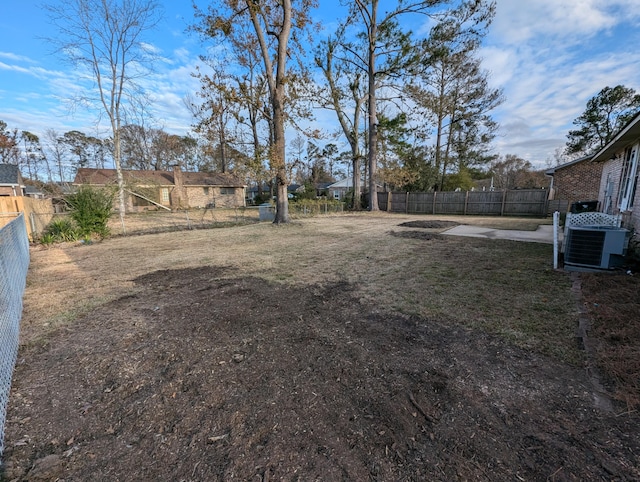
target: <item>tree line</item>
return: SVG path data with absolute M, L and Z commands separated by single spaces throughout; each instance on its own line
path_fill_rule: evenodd
M 229 1 L 214 2 L 205 9 L 196 9 L 196 21 L 191 28 L 207 46 L 215 46 L 215 55 L 201 56 L 208 70 L 196 73 L 202 84 L 192 103 L 197 130 L 210 138 L 223 152 L 228 145 L 244 145 L 260 165 L 265 153 L 279 185 L 285 185 L 292 176 L 289 172 L 302 157 L 294 151 L 293 162 L 285 163 L 281 136 L 284 123 L 297 128 L 308 140 L 310 151 L 322 139 L 339 137 L 346 140 L 349 149 L 336 155 L 353 181 L 353 206 L 360 208 L 360 192 L 368 190 L 370 198 L 369 209 L 377 209 L 376 192 L 380 183 L 392 189 L 442 189 L 456 183 L 454 175 L 468 185 L 473 175 L 495 158 L 489 151 L 497 126 L 489 113 L 503 101 L 502 91 L 489 86 L 488 73 L 482 68 L 478 52 L 495 12 L 495 2 L 482 0 L 449 2 L 439 1 L 398 1 L 383 5 L 377 0 L 355 0 L 344 4 L 344 13 L 335 30 L 318 43 L 311 38 L 319 27 L 313 23 L 311 12 L 315 5 L 312 1 L 262 3 Z M 327 109 L 335 114 L 336 128 L 332 133 L 300 128 L 312 117 L 313 109 Z M 417 34 L 404 26 L 411 24 L 418 26 L 432 24 L 428 31 Z
M 498 128 L 491 112 L 505 100 L 501 90 L 490 86 L 489 74 L 482 66 L 479 49 L 495 15 L 495 0 L 395 0 L 351 0 L 340 3 L 341 16 L 332 31 L 322 35 L 313 18 L 316 0 L 217 0 L 202 8 L 194 6 L 194 19 L 188 30 L 202 41 L 201 65 L 193 74 L 200 82 L 200 89 L 183 100 L 193 115 L 192 136 L 172 136 L 159 129 L 144 128 L 150 98 L 138 81 L 157 59 L 144 41 L 145 34 L 157 25 L 162 13 L 155 0 L 61 0 L 46 7 L 61 35 L 50 40 L 75 67 L 93 77 L 96 85 L 80 94 L 77 102 L 97 106 L 110 121 L 111 135 L 101 141 L 81 133 L 50 134 L 49 152 L 56 147 L 75 167 L 110 160 L 118 172 L 121 213 L 124 217 L 122 168 L 163 169 L 174 163 L 187 169 L 235 172 L 256 183 L 270 182 L 277 197 L 276 222 L 288 222 L 287 185 L 293 181 L 317 183 L 343 174 L 353 179 L 352 207 L 362 208 L 360 193 L 369 191 L 369 209 L 377 210 L 376 193 L 380 185 L 388 189 L 417 190 L 469 189 L 475 179 L 494 176 L 494 187 L 506 187 L 515 182 L 531 185 L 541 184 L 534 177 L 523 175 L 533 170 L 530 162 L 512 155 L 498 156 L 490 149 Z M 20 145 L 28 176 L 43 156 L 36 136 L 11 133 L 5 125 L 2 143 Z M 586 127 L 594 118 L 586 113 L 575 121 L 580 128 L 570 133 L 570 144 L 563 155 L 576 155 L 593 147 L 585 138 L 596 136 Z M 335 129 L 328 131 L 312 128 L 315 111 L 327 110 L 335 120 Z M 61 166 L 55 154 L 49 155 L 47 166 Z M 344 140 L 346 149 L 340 153 L 338 140 Z M 297 131 L 296 138 L 285 138 L 291 130 Z M 610 105 L 615 96 L 608 96 L 604 103 Z M 50 178 L 56 169 L 45 168 Z M 137 117 L 139 122 L 124 122 Z
M 34 181 L 64 183 L 72 180 L 78 168 L 111 168 L 113 164 L 113 141 L 111 137 L 93 136 L 77 130 L 60 133 L 53 129 L 46 130 L 42 138 L 32 132 L 9 127 L 5 121 L 0 120 L 0 163 L 18 164 L 24 177 Z M 236 164 L 227 160 L 225 166 L 208 145 L 201 143 L 195 137 L 170 134 L 161 129 L 144 127 L 137 125 L 124 125 L 120 130 L 122 167 L 126 169 L 155 170 L 169 170 L 175 165 L 179 165 L 184 169 L 190 171 L 222 171 L 234 168 Z M 241 158 L 240 154 L 236 152 L 235 157 Z

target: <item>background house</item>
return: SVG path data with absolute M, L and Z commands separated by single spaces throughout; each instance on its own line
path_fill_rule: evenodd
M 327 197 L 330 199 L 342 200 L 346 197 L 347 193 L 353 189 L 353 178 L 349 177 L 336 182 L 329 185 L 325 188 L 327 193 L 328 193 Z
M 0 196 L 25 196 L 25 186 L 21 174 L 17 165 L 9 164 L 0 164 Z
M 622 214 L 622 225 L 627 228 L 640 230 L 640 195 L 638 186 L 640 141 L 640 112 L 606 145 L 594 155 L 592 161 L 602 166 L 598 199 L 600 203 L 600 211 L 610 214 Z
M 22 212 L 25 217 L 28 237 L 33 240 L 35 234 L 40 233 L 53 217 L 54 210 L 51 199 L 43 199 L 44 195 L 36 195 L 32 186 L 25 186 L 21 174 L 17 165 L 9 164 L 0 164 L 0 228 L 6 225 Z
M 547 170 L 545 174 L 552 177 L 549 201 L 555 201 L 553 211 L 567 212 L 570 208 L 572 204 L 576 202 L 597 200 L 599 194 L 602 169 L 602 164 L 592 162 L 592 156 L 587 156 L 555 167 Z
M 238 177 L 227 173 L 184 172 L 177 166 L 171 171 L 131 170 L 123 170 L 126 199 L 126 209 L 133 212 L 159 208 L 172 209 L 179 209 L 213 207 L 240 207 L 245 205 L 245 185 Z M 117 186 L 116 169 L 107 169 L 79 168 L 73 183 L 74 186 L 86 185 L 97 187 Z

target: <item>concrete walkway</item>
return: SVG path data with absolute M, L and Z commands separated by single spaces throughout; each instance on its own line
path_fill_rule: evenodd
M 472 237 L 495 239 L 502 239 L 553 244 L 553 225 L 539 225 L 535 231 L 515 230 L 502 230 L 470 225 L 460 225 L 441 233 L 443 235 L 448 235 Z M 563 236 L 560 230 L 559 239 Z

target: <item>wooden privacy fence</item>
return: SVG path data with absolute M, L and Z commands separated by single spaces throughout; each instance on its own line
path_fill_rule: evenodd
M 3 227 L 17 217 L 19 213 L 24 213 L 25 217 L 27 233 L 30 239 L 33 240 L 33 235 L 41 233 L 53 217 L 54 213 L 53 205 L 50 199 L 36 199 L 28 197 L 18 196 L 0 196 L 0 227 Z
M 539 216 L 543 217 L 547 215 L 548 191 L 543 189 L 529 189 L 525 190 L 487 191 L 445 192 L 378 192 L 378 209 L 390 212 L 402 213 L 478 215 L 495 216 Z

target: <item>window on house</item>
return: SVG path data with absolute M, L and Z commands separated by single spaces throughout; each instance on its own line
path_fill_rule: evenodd
M 626 149 L 624 155 L 621 178 L 618 198 L 620 211 L 624 212 L 629 210 L 633 207 L 638 175 L 638 152 L 640 148 L 640 143 Z
M 209 194 L 209 187 L 203 187 L 203 192 L 205 196 L 208 196 Z
M 235 192 L 235 188 L 223 187 L 221 187 L 220 190 L 220 194 L 223 195 L 233 195 Z
M 162 202 L 169 202 L 170 198 L 169 197 L 169 189 L 167 188 L 162 188 L 161 192 L 161 196 Z

